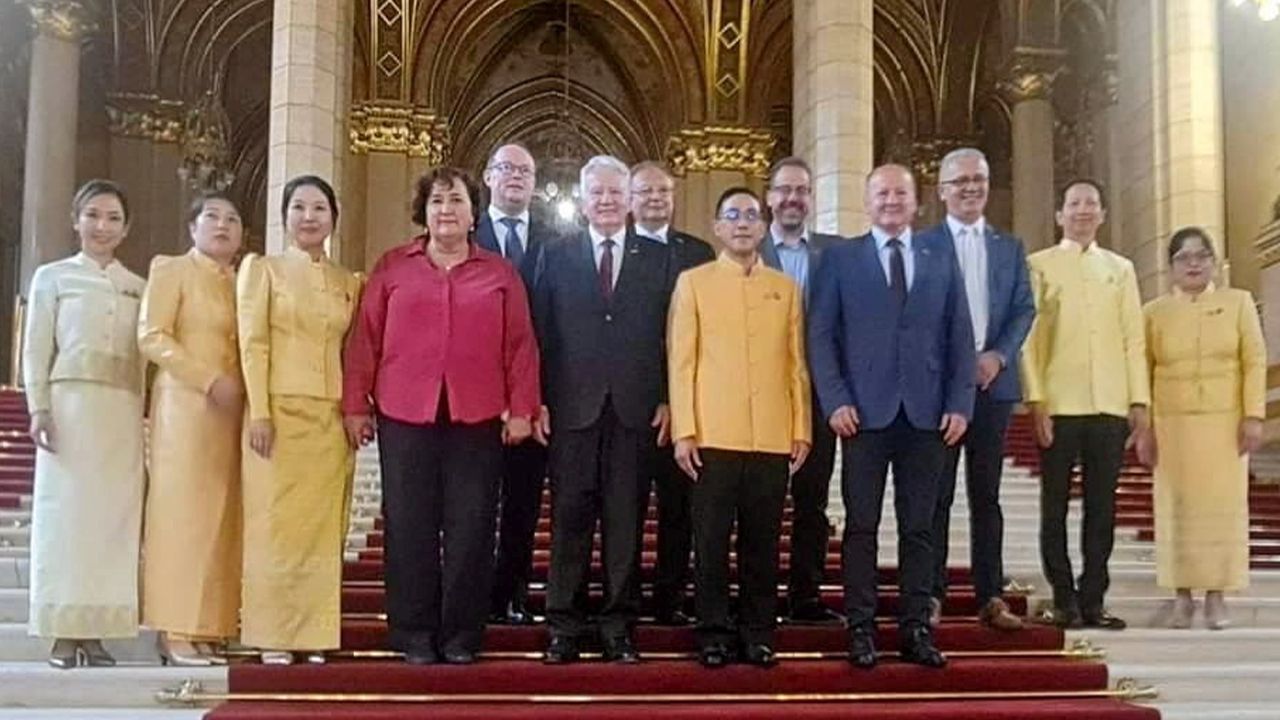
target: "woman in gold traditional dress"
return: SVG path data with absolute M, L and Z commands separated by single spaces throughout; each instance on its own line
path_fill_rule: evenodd
M 346 438 L 340 406 L 342 391 L 341 348 L 359 298 L 359 281 L 354 274 L 329 260 L 324 248 L 339 212 L 332 186 L 318 176 L 300 176 L 285 184 L 282 211 L 289 248 L 279 256 L 246 258 L 238 272 L 237 295 L 241 357 L 248 408 L 243 459 L 244 549 L 241 642 L 264 650 L 263 662 L 290 663 L 301 650 L 313 661 L 323 661 L 322 651 L 339 648 L 342 555 L 355 455 Z
M 49 663 L 63 669 L 80 664 L 107 666 L 116 664 L 99 640 L 136 637 L 138 626 L 137 570 L 145 478 L 143 460 L 143 364 L 136 345 L 136 324 L 144 280 L 115 260 L 115 251 L 128 234 L 128 202 L 122 190 L 110 181 L 92 180 L 79 189 L 73 202 L 73 220 L 82 252 L 37 268 L 31 280 L 23 353 L 24 380 L 31 419 L 30 434 L 37 447 L 31 535 L 29 633 L 55 639 Z
M 1154 467 L 1157 583 L 1176 592 L 1171 626 L 1190 627 L 1194 610 L 1192 590 L 1205 589 L 1205 625 L 1214 630 L 1227 625 L 1223 592 L 1242 589 L 1248 585 L 1248 454 L 1260 447 L 1265 409 L 1266 348 L 1254 302 L 1248 291 L 1215 287 L 1212 280 L 1217 265 L 1213 242 L 1204 230 L 1192 227 L 1180 230 L 1171 237 L 1168 250 L 1173 282 L 1172 292 L 1145 306 L 1147 345 L 1152 376 L 1153 430 L 1138 444 L 1141 460 Z
M 159 631 L 158 646 L 163 662 L 188 665 L 211 665 L 218 646 L 237 635 L 241 560 L 240 451 L 243 399 L 236 325 L 234 261 L 242 243 L 243 223 L 235 204 L 222 193 L 207 193 L 195 199 L 188 216 L 188 228 L 194 246 L 186 255 L 154 257 L 139 319 L 138 342 L 143 355 L 160 368 L 152 389 L 149 479 L 144 528 L 142 624 Z

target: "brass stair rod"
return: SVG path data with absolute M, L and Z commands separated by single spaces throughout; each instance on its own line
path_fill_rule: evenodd
M 19 293 L 14 298 L 11 333 L 11 347 L 10 370 L 7 389 L 19 389 L 21 385 L 21 362 L 23 346 L 23 331 L 25 323 L 26 301 Z

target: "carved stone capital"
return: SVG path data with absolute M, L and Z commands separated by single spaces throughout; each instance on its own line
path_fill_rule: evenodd
M 704 172 L 714 170 L 736 171 L 762 178 L 767 176 L 773 149 L 777 141 L 776 135 L 767 130 L 738 127 L 711 127 L 680 130 L 668 139 L 665 158 L 676 176 L 682 177 L 691 172 Z
M 84 37 L 97 29 L 97 24 L 87 6 L 83 0 L 21 0 L 21 4 L 25 5 L 30 13 L 33 26 L 38 34 L 44 35 L 71 42 L 78 42 Z
M 366 104 L 352 107 L 349 128 L 350 150 L 355 154 L 374 152 L 402 153 L 411 157 L 424 158 L 432 165 L 443 163 L 448 154 L 450 145 L 447 121 L 427 109 L 408 106 Z
M 182 142 L 186 108 L 184 102 L 164 99 L 154 96 L 126 95 L 122 94 L 110 97 L 106 109 L 109 120 L 109 130 L 113 136 L 149 140 L 156 143 L 171 144 Z
M 938 181 L 942 158 L 951 151 L 963 147 L 978 147 L 981 141 L 976 137 L 928 137 L 911 140 L 899 138 L 897 143 L 891 145 L 885 159 L 905 166 L 911 169 L 918 186 L 924 185 L 935 186 Z
M 1054 81 L 1063 69 L 1062 51 L 1049 49 L 1021 48 L 1015 51 L 1014 58 L 1005 77 L 997 84 L 1000 91 L 1012 105 L 1029 100 L 1048 99 L 1051 95 Z

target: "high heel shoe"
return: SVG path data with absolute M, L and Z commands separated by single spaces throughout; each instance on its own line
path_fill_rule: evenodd
M 91 667 L 114 667 L 116 663 L 115 659 L 106 651 L 99 640 L 89 640 L 81 643 L 80 648 L 84 655 L 84 664 Z
M 48 662 L 52 667 L 65 670 L 77 667 L 81 664 L 82 656 L 81 649 L 75 641 L 59 639 L 52 646 Z
M 1176 629 L 1187 629 L 1191 627 L 1192 623 L 1195 605 L 1194 600 L 1189 590 L 1178 590 L 1174 602 L 1172 614 L 1170 621 L 1170 627 Z
M 292 665 L 295 660 L 293 652 L 283 651 L 262 651 L 260 654 L 261 663 L 265 665 Z
M 157 648 L 162 666 L 203 667 L 214 665 L 211 659 L 205 656 L 197 650 L 192 642 L 171 640 L 163 634 L 157 635 Z

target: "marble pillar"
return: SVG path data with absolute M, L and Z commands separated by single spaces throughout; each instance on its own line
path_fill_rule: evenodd
M 23 0 L 30 12 L 35 31 L 32 42 L 23 188 L 19 291 L 25 296 L 32 275 L 37 266 L 73 253 L 78 246 L 71 225 L 71 204 L 76 188 L 77 129 L 81 39 L 94 29 L 85 3 L 74 0 Z
M 873 0 L 795 0 L 793 30 L 793 117 L 794 153 L 806 159 L 813 169 L 814 204 L 813 213 L 815 230 L 849 235 L 862 232 L 867 227 L 863 206 L 864 181 L 874 162 L 873 108 Z
M 277 207 L 284 186 L 290 178 L 303 174 L 317 174 L 334 184 L 342 203 L 343 163 L 346 153 L 346 107 L 350 98 L 351 41 L 354 36 L 354 9 L 352 3 L 339 0 L 274 0 L 268 165 L 268 208 Z M 279 253 L 285 244 L 279 212 L 267 212 L 266 252 Z M 333 257 L 342 257 L 341 238 L 336 234 L 329 248 Z
M 1055 242 L 1054 110 L 1050 95 L 1055 72 L 1052 67 L 1057 55 L 1047 51 L 1017 57 L 1013 70 L 1001 87 L 1012 104 L 1012 160 L 1013 230 L 1024 242 L 1029 252 L 1050 246 Z

